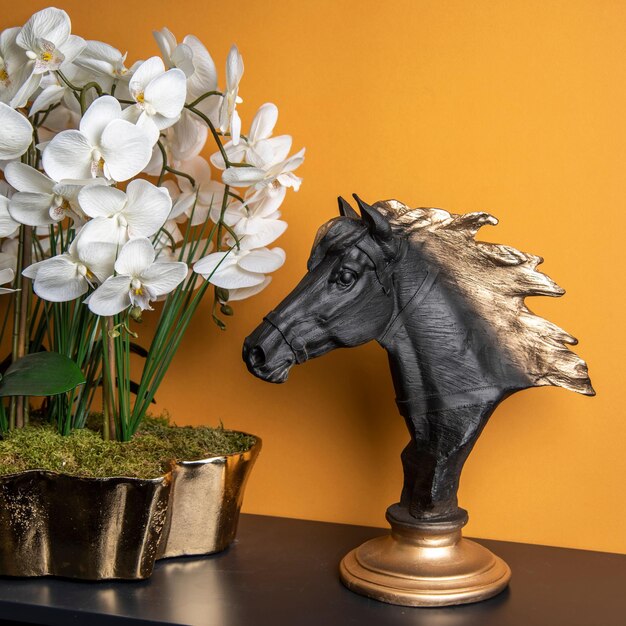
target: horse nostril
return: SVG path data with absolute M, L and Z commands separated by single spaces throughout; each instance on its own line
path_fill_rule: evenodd
M 250 350 L 248 358 L 249 364 L 253 367 L 259 367 L 265 364 L 266 358 L 265 351 L 259 346 L 255 346 Z

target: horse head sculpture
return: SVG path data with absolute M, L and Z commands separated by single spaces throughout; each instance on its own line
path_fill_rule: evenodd
M 506 246 L 476 241 L 474 236 L 483 225 L 498 223 L 494 216 L 481 212 L 457 215 L 436 208 L 410 208 L 395 200 L 368 205 L 355 195 L 360 214 L 339 197 L 339 215 L 322 226 L 316 236 L 305 277 L 244 342 L 243 356 L 251 373 L 275 384 L 286 381 L 290 367 L 339 347 L 353 347 L 375 339 L 387 350 L 400 413 L 406 421 L 411 439 L 402 454 L 404 482 L 400 503 L 392 513 L 414 521 L 444 523 L 466 518 L 466 512 L 457 506 L 457 491 L 462 467 L 492 412 L 503 399 L 514 392 L 533 386 L 556 385 L 587 395 L 594 395 L 585 363 L 566 346 L 577 344 L 576 340 L 553 323 L 533 314 L 524 303 L 527 295 L 561 296 L 565 291 L 536 268 L 543 259 Z

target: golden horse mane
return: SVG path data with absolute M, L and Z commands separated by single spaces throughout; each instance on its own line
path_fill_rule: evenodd
M 374 204 L 393 226 L 401 227 L 412 241 L 420 242 L 426 254 L 442 268 L 477 312 L 487 321 L 519 367 L 528 374 L 534 386 L 559 386 L 587 395 L 594 395 L 586 363 L 566 346 L 577 344 L 577 340 L 555 324 L 533 313 L 525 304 L 525 297 L 538 295 L 558 297 L 566 292 L 546 275 L 536 269 L 543 259 L 508 246 L 478 241 L 474 238 L 481 227 L 499 223 L 495 217 L 483 211 L 459 215 L 435 208 L 410 208 L 395 199 Z

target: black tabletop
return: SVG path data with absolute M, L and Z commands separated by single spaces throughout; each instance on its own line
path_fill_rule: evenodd
M 225 552 L 211 557 L 171 559 L 159 562 L 150 581 L 89 583 L 48 578 L 32 579 L 0 578 L 0 619 L 29 623 L 61 625 L 140 624 L 182 624 L 206 626 L 320 626 L 357 624 L 363 626 L 626 626 L 626 556 L 498 541 L 479 541 L 508 562 L 514 574 L 508 590 L 494 598 L 477 604 L 442 608 L 404 608 L 369 600 L 345 589 L 338 579 L 338 563 L 347 551 L 384 531 L 373 528 L 251 515 L 242 515 L 237 542 Z

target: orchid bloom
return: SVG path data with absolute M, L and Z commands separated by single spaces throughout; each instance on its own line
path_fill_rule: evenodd
M 243 101 L 238 95 L 239 83 L 243 74 L 244 70 L 243 60 L 236 46 L 232 45 L 227 58 L 226 67 L 226 89 L 224 93 L 219 114 L 219 120 L 220 130 L 225 133 L 230 130 L 233 145 L 237 145 L 240 139 L 241 125 L 241 121 L 235 106 Z
M 286 195 L 286 187 L 281 187 L 273 193 L 268 193 L 268 186 L 259 190 L 249 189 L 245 195 L 243 204 L 235 199 L 230 199 L 222 219 L 229 226 L 233 226 L 242 219 L 256 217 L 262 218 L 277 219 L 281 218 L 280 207 Z M 212 207 L 209 215 L 212 220 L 217 223 L 220 218 L 221 212 L 221 205 Z
M 201 120 L 187 109 L 183 109 L 179 120 L 172 126 L 162 131 L 160 140 L 167 156 L 168 164 L 176 169 L 180 169 L 183 162 L 198 156 L 205 145 L 208 135 L 208 128 Z M 163 163 L 163 159 L 160 147 L 155 144 L 151 160 L 144 170 L 147 174 L 156 176 L 160 174 Z
M 42 79 L 40 86 L 40 91 L 30 107 L 29 116 L 32 117 L 35 113 L 45 111 L 50 107 L 63 101 L 68 106 L 72 107 L 78 114 L 80 111 L 80 106 L 76 100 L 73 92 L 66 83 L 58 79 L 56 73 L 47 73 Z M 85 70 L 73 64 L 64 69 L 64 76 L 73 84 L 79 87 L 83 86 L 92 81 L 92 75 Z M 89 105 L 96 99 L 97 95 L 95 90 L 91 90 L 86 94 L 85 101 Z M 100 85 L 105 89 L 109 85 Z
M 10 199 L 4 195 L 0 195 L 0 237 L 11 237 L 16 233 L 20 225 L 17 221 L 14 220 L 9 211 Z
M 177 68 L 166 70 L 162 59 L 155 56 L 140 64 L 135 71 L 129 83 L 130 94 L 136 104 L 132 105 L 125 109 L 123 115 L 124 119 L 135 122 L 140 126 L 144 126 L 153 137 L 155 143 L 158 138 L 160 130 L 170 127 L 178 121 L 186 99 L 186 78 L 184 72 Z
M 53 180 L 74 179 L 84 179 L 103 175 L 108 179 L 119 181 L 127 180 L 140 173 L 150 160 L 153 145 L 146 132 L 122 118 L 121 104 L 113 96 L 102 96 L 94 101 L 80 120 L 79 130 L 66 130 L 61 132 L 52 139 L 43 150 L 42 159 L 44 170 Z
M 286 196 L 286 187 L 281 186 L 277 189 L 269 193 L 270 189 L 266 187 L 256 190 L 252 188 L 247 191 L 244 199 L 250 215 L 268 218 L 279 218 L 281 214 L 279 209 Z
M 212 208 L 210 214 L 211 219 L 216 223 L 221 219 L 226 224 L 231 227 L 238 239 L 240 245 L 248 249 L 265 247 L 273 242 L 283 234 L 287 227 L 287 223 L 279 219 L 281 214 L 277 209 L 277 204 L 264 201 L 260 204 L 256 202 L 245 205 L 236 200 L 231 200 L 223 214 L 219 205 Z M 229 246 L 236 243 L 233 237 L 229 236 L 226 241 Z
M 9 268 L 5 268 L 0 270 L 0 285 L 7 284 L 5 283 L 13 282 L 15 275 L 13 269 Z M 9 288 L 4 287 L 0 287 L 0 294 L 12 293 L 17 290 Z
M 280 187 L 291 187 L 297 192 L 302 180 L 292 172 L 304 162 L 305 148 L 285 160 L 265 168 L 259 167 L 232 167 L 225 170 L 222 175 L 222 179 L 225 184 L 236 187 L 251 186 L 257 190 L 267 187 L 270 194 L 278 193 Z
M 167 188 L 157 187 L 144 179 L 135 179 L 128 184 L 125 192 L 113 187 L 94 185 L 83 188 L 78 195 L 78 201 L 85 214 L 101 222 L 102 233 L 107 233 L 104 238 L 122 245 L 130 238 L 152 236 L 162 227 L 173 205 Z
M 187 213 L 191 220 L 191 225 L 194 226 L 205 222 L 210 211 L 221 206 L 225 189 L 222 183 L 212 179 L 210 166 L 204 158 L 197 156 L 182 163 L 181 167 L 194 178 L 196 185 L 192 187 L 191 182 L 183 177 L 178 177 L 178 183 L 182 193 L 179 202 L 186 198 L 188 205 Z
M 86 45 L 74 62 L 78 66 L 96 75 L 110 78 L 116 80 L 122 78 L 128 78 L 130 75 L 130 71 L 125 65 L 127 53 L 123 54 L 117 49 L 110 45 L 99 41 L 92 40 L 86 42 Z
M 8 164 L 5 169 L 5 178 L 17 191 L 11 198 L 9 205 L 9 211 L 13 219 L 20 223 L 32 226 L 44 226 L 58 222 L 69 216 L 79 227 L 84 221 L 84 215 L 79 206 L 77 200 L 78 193 L 85 185 L 97 183 L 105 183 L 104 179 L 91 179 L 80 181 L 69 181 L 57 182 L 35 169 L 23 163 L 15 161 Z
M 142 310 L 151 310 L 150 302 L 174 290 L 187 277 L 187 267 L 185 263 L 167 261 L 163 262 L 155 261 L 155 251 L 150 241 L 146 238 L 139 238 L 128 241 L 121 250 L 115 264 L 116 275 L 109 278 L 87 298 L 90 311 L 98 315 L 109 316 L 117 314 L 131 306 L 138 307 Z
M 187 80 L 187 98 L 193 100 L 208 92 L 215 91 L 217 87 L 217 75 L 215 65 L 208 51 L 199 39 L 192 35 L 185 36 L 182 43 L 178 44 L 174 35 L 166 28 L 162 28 L 161 31 L 153 31 L 154 38 L 168 67 L 173 68 L 178 68 L 184 72 Z
M 214 252 L 196 262 L 193 268 L 195 272 L 201 275 L 212 284 L 225 289 L 232 289 L 256 287 L 265 282 L 265 274 L 279 269 L 284 263 L 286 256 L 284 251 L 280 248 L 274 248 L 270 250 L 266 248 L 254 249 L 247 249 L 243 247 L 239 249 L 232 248 L 228 251 Z
M 10 160 L 18 158 L 25 153 L 32 141 L 33 129 L 28 119 L 5 103 L 0 102 L 0 160 Z
M 25 50 L 29 60 L 26 65 L 28 76 L 12 99 L 11 106 L 19 108 L 25 105 L 29 98 L 39 86 L 44 73 L 57 70 L 72 62 L 86 45 L 84 39 L 71 34 L 71 24 L 69 16 L 65 11 L 51 7 L 39 11 L 33 15 L 22 28 L 16 38 L 16 44 Z
M 21 29 L 20 27 L 13 27 L 5 30 L 0 33 L 0 101 L 9 104 L 24 82 L 24 74 L 28 71 L 27 64 L 29 61 L 25 51 L 16 44 L 16 39 Z
M 244 161 L 258 167 L 265 167 L 285 160 L 291 148 L 292 140 L 291 136 L 286 135 L 271 137 L 278 118 L 278 109 L 273 103 L 266 103 L 259 108 L 253 120 L 246 139 L 242 138 L 236 146 L 232 141 L 225 144 L 224 149 L 229 161 L 235 163 Z M 226 166 L 222 155 L 220 150 L 211 156 L 211 163 L 219 169 L 225 169 Z
M 48 301 L 59 302 L 74 300 L 87 292 L 90 288 L 106 280 L 113 272 L 117 245 L 103 240 L 98 223 L 93 221 L 87 223 L 71 243 L 67 252 L 31 265 L 22 272 L 24 276 L 33 279 L 33 289 L 38 296 Z
M 287 228 L 287 223 L 273 217 L 266 217 L 255 215 L 248 215 L 239 220 L 232 228 L 242 244 L 243 242 L 247 248 L 262 248 L 272 243 L 284 233 Z
M 175 220 L 168 219 L 155 236 L 151 238 L 155 251 L 157 260 L 168 260 L 173 261 L 178 260 L 179 251 L 175 250 L 179 244 L 185 239 Z
M 65 130 L 72 129 L 77 130 L 79 126 L 81 117 L 80 109 L 76 110 L 73 105 L 72 101 L 64 97 L 57 107 L 52 109 L 47 115 L 44 124 L 38 128 L 38 134 L 40 142 L 37 146 L 41 152 L 45 147 L 56 135 Z

